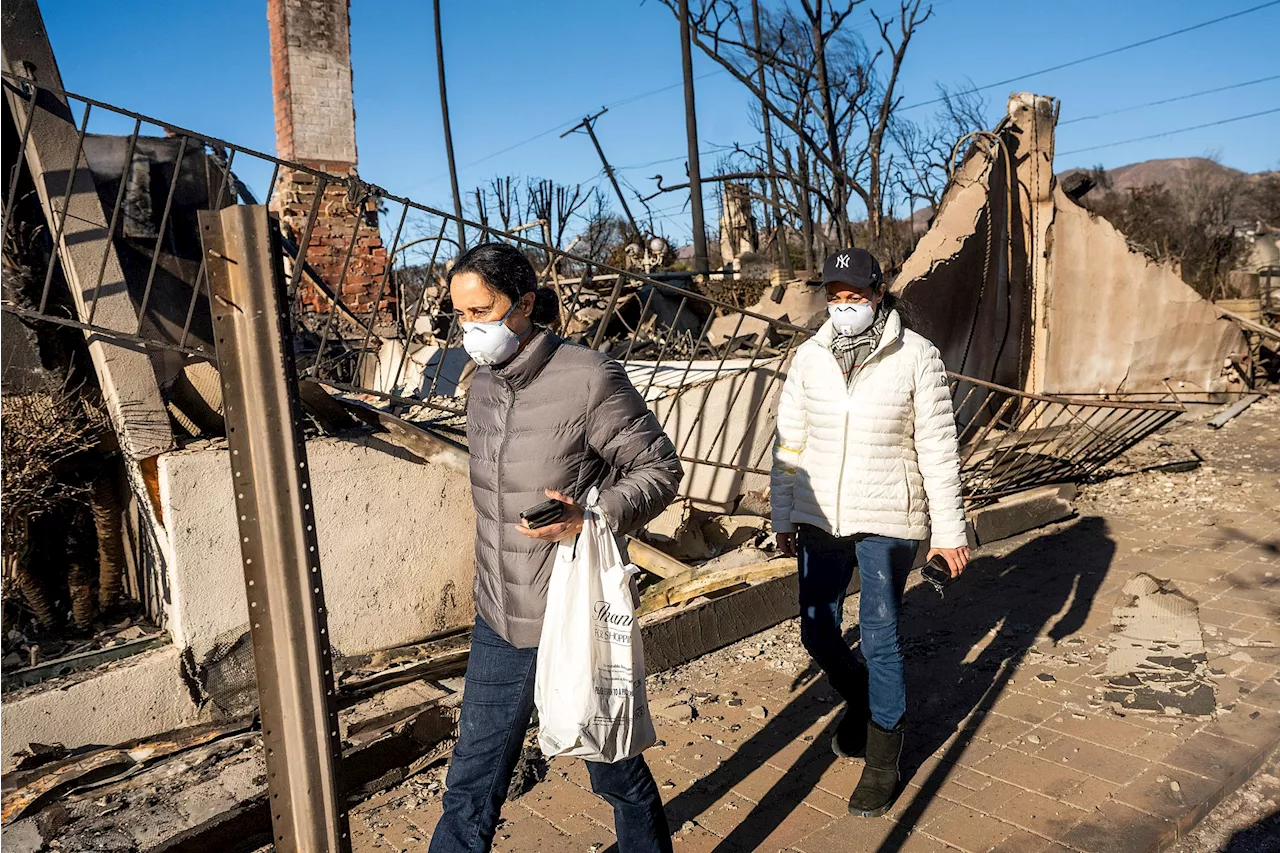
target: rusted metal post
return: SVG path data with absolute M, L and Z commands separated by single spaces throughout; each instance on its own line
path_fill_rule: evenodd
M 680 30 L 688 154 L 688 162 L 695 270 L 699 274 L 705 276 L 709 274 L 709 267 L 702 195 L 691 50 L 691 27 L 687 0 L 679 0 Z
M 332 658 L 320 571 L 314 509 L 305 447 L 299 423 L 300 407 L 282 272 L 278 225 L 270 220 L 265 206 L 232 206 L 219 211 L 201 211 L 199 221 L 210 287 L 250 619 L 272 817 L 274 849 L 279 853 L 347 853 L 351 850 L 347 817 L 338 785 L 337 766 L 340 749 Z

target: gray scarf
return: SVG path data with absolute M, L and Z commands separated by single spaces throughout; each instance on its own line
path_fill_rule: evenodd
M 865 362 L 881 339 L 886 325 L 888 312 L 878 305 L 872 324 L 861 333 L 849 335 L 837 331 L 833 337 L 830 348 L 840 367 L 848 388 L 857 370 Z

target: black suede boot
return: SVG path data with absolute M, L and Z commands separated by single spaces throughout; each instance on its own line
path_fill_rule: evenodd
M 854 694 L 847 702 L 845 713 L 838 723 L 837 728 L 832 738 L 832 749 L 837 756 L 848 758 L 860 758 L 864 756 L 867 742 L 867 724 L 870 719 L 868 673 L 865 667 L 859 667 L 858 678 L 853 686 Z
M 896 798 L 899 787 L 899 761 L 903 746 L 905 726 L 901 719 L 894 728 L 889 730 L 882 728 L 873 721 L 867 722 L 866 762 L 863 774 L 850 799 L 848 808 L 852 815 L 864 817 L 878 817 L 886 813 Z

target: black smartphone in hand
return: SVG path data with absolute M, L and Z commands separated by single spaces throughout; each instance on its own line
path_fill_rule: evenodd
M 937 591 L 942 596 L 945 589 L 955 582 L 958 578 L 952 575 L 946 559 L 941 555 L 936 555 L 922 567 L 921 572 L 924 577 Z
M 554 499 L 550 499 L 520 513 L 520 519 L 526 529 L 535 530 L 552 524 L 562 519 L 565 513 L 566 504 Z

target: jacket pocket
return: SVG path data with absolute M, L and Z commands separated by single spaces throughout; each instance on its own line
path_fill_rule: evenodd
M 904 489 L 906 514 L 908 523 L 909 523 L 915 508 L 915 504 L 912 493 L 912 486 L 910 474 L 910 469 L 906 459 L 901 459 L 900 463 L 902 471 L 902 481 Z

